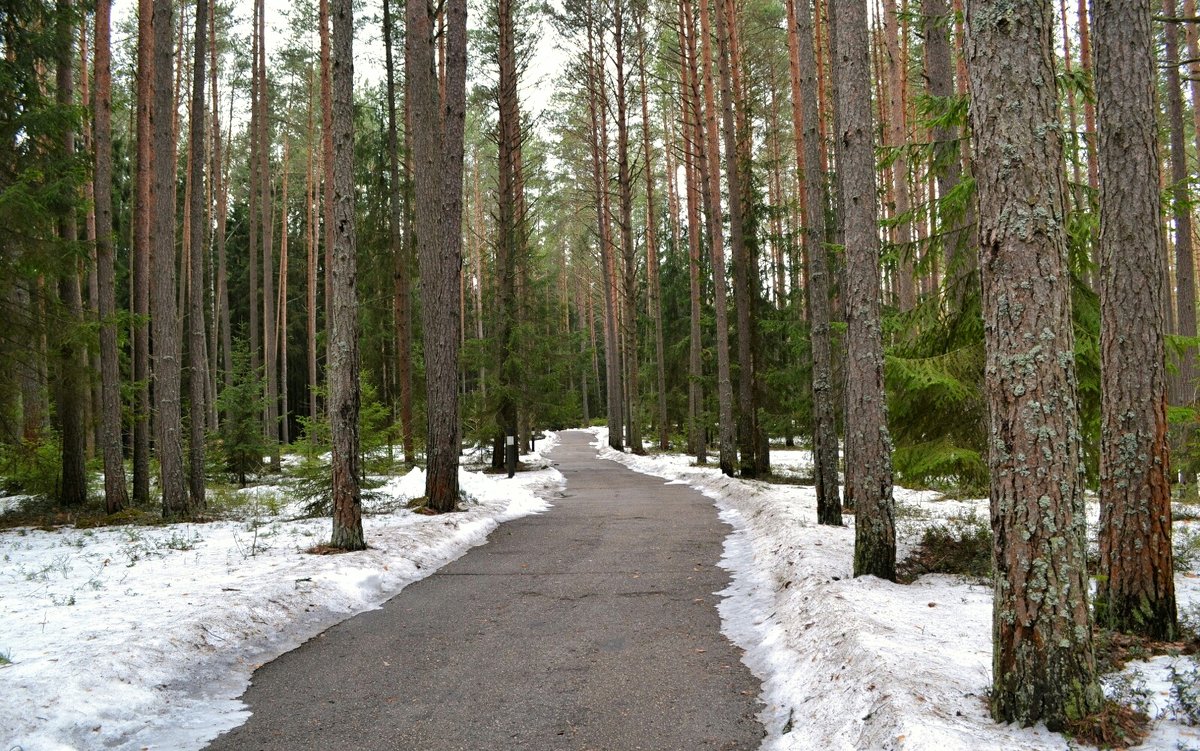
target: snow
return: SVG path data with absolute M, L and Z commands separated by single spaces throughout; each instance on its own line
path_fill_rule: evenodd
M 378 607 L 408 584 L 430 574 L 485 539 L 499 523 L 549 508 L 546 498 L 562 488 L 563 477 L 540 457 L 558 438 L 551 434 L 524 463 L 544 466 L 513 478 L 463 471 L 459 480 L 469 500 L 466 512 L 428 517 L 404 510 L 402 500 L 423 495 L 424 475 L 420 468 L 387 481 L 363 520 L 369 550 L 345 555 L 312 555 L 302 551 L 329 539 L 329 519 L 296 519 L 282 488 L 261 486 L 244 491 L 250 513 L 243 521 L 47 531 L 21 528 L 0 532 L 0 692 L 0 748 L 32 751 L 107 747 L 117 749 L 194 749 L 247 719 L 247 708 L 238 700 L 255 668 L 352 615 Z
M 724 477 L 715 466 L 693 466 L 691 457 L 674 454 L 635 456 L 608 448 L 606 429 L 594 429 L 599 455 L 671 484 L 686 483 L 712 499 L 733 532 L 726 540 L 722 564 L 733 576 L 719 606 L 724 633 L 744 650 L 743 660 L 763 682 L 761 719 L 767 731 L 762 751 L 861 749 L 1040 751 L 1072 748 L 1064 737 L 1039 726 L 1028 728 L 993 723 L 986 704 L 991 672 L 991 587 L 952 576 L 926 575 L 911 585 L 894 584 L 872 577 L 852 578 L 854 534 L 852 514 L 841 528 L 817 525 L 814 488 Z M 1152 735 L 1138 749 L 1200 749 L 1200 731 L 1183 723 L 1170 696 L 1169 664 L 1183 671 L 1196 665 L 1186 658 L 1162 657 L 1130 665 L 1122 674 L 1127 681 L 1144 674 L 1145 693 L 1151 696 Z M 896 488 L 899 557 L 913 549 L 924 526 L 974 514 L 987 522 L 987 500 L 947 501 L 937 493 Z M 772 468 L 800 476 L 811 472 L 811 453 L 797 450 L 772 450 Z M 1176 577 L 1180 613 L 1200 600 L 1195 574 Z M 1099 511 L 1091 504 L 1092 524 Z
M 471 500 L 465 513 L 428 517 L 397 509 L 424 490 L 421 470 L 387 480 L 364 521 L 370 550 L 349 555 L 315 556 L 302 551 L 329 538 L 329 520 L 293 519 L 294 507 L 281 487 L 259 486 L 242 492 L 248 511 L 239 521 L 45 531 L 23 528 L 0 533 L 0 748 L 27 751 L 108 747 L 116 749 L 196 749 L 249 716 L 239 698 L 255 668 L 353 614 L 378 607 L 398 591 L 477 545 L 501 522 L 548 508 L 547 497 L 562 489 L 563 477 L 536 454 L 522 460 L 543 467 L 513 478 L 462 471 L 462 487 Z M 633 456 L 610 450 L 599 428 L 596 443 L 600 455 L 673 484 L 688 484 L 710 497 L 731 529 L 721 562 L 733 577 L 719 606 L 725 634 L 744 650 L 744 661 L 762 681 L 764 751 L 867 749 L 1036 751 L 1071 748 L 1066 739 L 1045 729 L 996 725 L 985 707 L 991 666 L 991 587 L 955 577 L 931 574 L 908 586 L 852 576 L 853 515 L 842 528 L 817 526 L 813 488 L 728 478 L 681 455 Z M 1142 749 L 1200 749 L 1200 733 L 1173 698 L 1172 669 L 1186 675 L 1198 669 L 1192 659 L 1166 656 L 1135 663 L 1105 683 L 1110 695 L 1143 704 L 1156 720 Z M 896 488 L 899 546 L 904 557 L 927 525 L 988 513 L 986 500 L 948 500 L 936 493 Z M 1176 578 L 1180 613 L 1196 617 L 1200 604 L 1200 577 L 1190 572 Z M 801 478 L 812 471 L 807 451 L 775 449 L 773 467 Z M 1180 522 L 1177 532 L 1197 535 L 1200 522 Z M 550 433 L 538 453 L 551 449 L 558 437 Z

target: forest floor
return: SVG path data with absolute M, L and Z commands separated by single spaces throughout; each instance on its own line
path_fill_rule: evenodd
M 407 512 L 403 504 L 423 491 L 421 470 L 389 479 L 369 508 L 364 524 L 371 550 L 350 557 L 309 555 L 303 551 L 328 538 L 328 519 L 302 519 L 284 487 L 261 485 L 236 494 L 238 507 L 227 520 L 200 524 L 39 529 L 21 526 L 0 531 L 0 742 L 3 749 L 192 749 L 247 719 L 247 707 L 238 700 L 255 668 L 356 613 L 377 609 L 401 589 L 483 543 L 500 522 L 548 509 L 563 489 L 563 476 L 540 456 L 555 443 L 552 435 L 514 479 L 463 471 L 463 487 L 472 498 L 467 513 L 428 517 Z M 813 488 L 798 483 L 811 473 L 811 456 L 802 450 L 773 450 L 771 459 L 781 482 L 733 479 L 676 453 L 640 457 L 609 450 L 601 428 L 593 431 L 598 454 L 670 484 L 688 484 L 710 497 L 734 532 L 726 537 L 721 565 L 733 576 L 718 605 L 724 633 L 746 652 L 742 659 L 762 682 L 764 749 L 1068 749 L 1079 745 L 1042 727 L 1023 729 L 991 723 L 986 706 L 991 660 L 991 587 L 975 578 L 929 573 L 906 585 L 852 577 L 853 515 L 843 529 L 817 526 Z M 1200 749 L 1200 670 L 1190 657 L 1169 655 L 1128 662 L 1122 672 L 1105 679 L 1110 694 L 1142 706 L 1156 719 L 1140 749 Z M 927 529 L 942 528 L 966 535 L 987 521 L 987 500 L 952 500 L 934 492 L 895 489 L 900 558 L 915 552 Z M 1194 628 L 1200 609 L 1200 525 L 1186 517 L 1175 523 L 1180 616 Z M 1093 528 L 1097 510 L 1088 504 Z

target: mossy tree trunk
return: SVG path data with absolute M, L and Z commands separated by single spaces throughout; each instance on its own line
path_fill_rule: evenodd
M 1135 0 L 1095 0 L 1096 82 L 1099 129 L 1102 396 L 1100 559 L 1097 618 L 1109 627 L 1168 641 L 1176 635 L 1176 610 L 1172 556 L 1162 301 L 1165 291 L 1160 266 L 1162 235 L 1153 38 L 1149 5 Z
M 966 9 L 972 128 L 976 139 L 981 278 L 986 354 L 986 394 L 990 417 L 991 520 L 994 533 L 995 586 L 993 620 L 994 649 L 991 706 L 995 720 L 1029 725 L 1041 721 L 1055 731 L 1098 709 L 1102 698 L 1095 676 L 1085 557 L 1083 499 L 1084 484 L 1065 229 L 1063 138 L 1058 116 L 1052 46 L 1054 17 L 1050 0 L 967 0 Z

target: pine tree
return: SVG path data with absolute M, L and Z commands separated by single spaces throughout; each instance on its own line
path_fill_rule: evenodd
M 1172 553 L 1163 309 L 1164 285 L 1160 269 L 1162 242 L 1153 40 L 1149 5 L 1133 0 L 1099 0 L 1095 3 L 1096 85 L 1099 125 L 1102 396 L 1100 562 L 1096 618 L 1106 626 L 1170 642 L 1176 635 L 1176 615 Z
M 1066 260 L 1063 146 L 1059 129 L 1052 46 L 1054 17 L 1050 0 L 968 0 L 965 13 L 969 30 L 967 51 L 979 196 L 980 254 L 987 361 L 985 391 L 990 413 L 989 455 L 995 575 L 992 715 L 999 722 L 1039 723 L 1056 730 L 1098 709 L 1102 698 L 1095 678 L 1084 542 L 1083 473 L 1070 295 Z

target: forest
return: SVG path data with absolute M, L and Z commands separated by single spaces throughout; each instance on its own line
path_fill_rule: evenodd
M 1195 171 L 1200 145 L 1200 23 L 1194 1 L 1066 0 L 449 0 L 439 3 L 351 0 L 9 0 L 0 9 L 0 474 L 6 491 L 40 498 L 45 520 L 206 520 L 211 498 L 273 475 L 293 475 L 312 515 L 332 517 L 330 549 L 365 549 L 362 506 L 379 476 L 420 465 L 426 474 L 420 509 L 433 515 L 457 510 L 464 450 L 509 476 L 545 430 L 604 425 L 609 447 L 636 455 L 676 452 L 740 478 L 772 479 L 772 450 L 808 447 L 820 525 L 854 525 L 853 575 L 897 579 L 895 486 L 990 499 L 994 650 L 990 711 L 997 721 L 1068 729 L 1106 713 L 1093 650 L 1094 626 L 1168 643 L 1184 638 L 1173 591 L 1172 506 L 1197 500 Z M 1084 503 L 1099 498 L 1098 554 L 1088 557 Z

